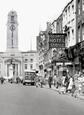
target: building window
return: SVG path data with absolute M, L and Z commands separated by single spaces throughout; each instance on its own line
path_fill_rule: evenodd
M 82 40 L 84 40 L 84 24 L 82 24 Z
M 78 42 L 80 42 L 80 25 L 78 28 Z
M 70 5 L 68 8 L 68 14 L 70 17 Z
M 82 11 L 84 11 L 84 0 L 82 0 Z
M 74 40 L 74 29 L 72 29 L 72 37 Z
M 27 69 L 27 64 L 25 64 L 25 69 Z
M 34 54 L 29 55 L 32 56 L 34 56 Z
M 29 60 L 25 59 L 25 63 Z
M 33 65 L 31 63 L 30 65 L 30 69 L 33 69 Z
M 68 32 L 68 40 L 70 40 L 70 32 Z
M 57 22 L 57 32 L 59 32 L 59 22 Z
M 66 18 L 67 20 L 67 9 L 65 12 Z
M 33 59 L 30 59 L 30 62 L 33 62 Z
M 72 5 L 72 12 L 74 15 L 74 5 Z
M 80 14 L 80 0 L 78 0 L 78 14 Z

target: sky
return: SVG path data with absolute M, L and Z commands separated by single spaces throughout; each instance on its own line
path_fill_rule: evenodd
M 20 51 L 23 51 L 36 50 L 36 36 L 40 35 L 39 34 L 39 30 L 41 30 L 45 31 L 46 27 L 46 22 L 48 22 L 52 21 L 58 17 L 62 12 L 64 8 L 70 0 L 0 0 L 0 52 L 2 52 L 6 51 L 6 47 L 7 33 L 7 17 L 8 13 L 12 10 L 16 11 L 18 16 L 18 24 L 19 22 L 18 31 L 18 47 Z

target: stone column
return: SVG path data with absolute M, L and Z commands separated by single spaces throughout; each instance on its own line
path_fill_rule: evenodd
M 11 63 L 9 70 L 9 77 L 13 78 L 13 68 Z
M 2 76 L 5 76 L 4 71 L 4 57 L 3 59 L 2 70 Z
M 6 73 L 5 71 L 7 77 L 7 63 L 5 66 Z
M 18 76 L 20 76 L 20 62 L 18 65 Z
M 21 60 L 20 64 L 21 68 L 20 66 L 21 72 L 21 76 L 23 76 L 23 61 Z
M 24 76 L 24 62 L 22 57 L 21 66 L 21 76 Z

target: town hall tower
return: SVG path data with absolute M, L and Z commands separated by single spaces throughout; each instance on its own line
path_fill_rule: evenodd
M 7 49 L 15 48 L 16 50 L 18 47 L 18 26 L 17 17 L 17 13 L 16 12 L 12 10 L 12 12 L 11 10 L 8 14 L 7 28 Z

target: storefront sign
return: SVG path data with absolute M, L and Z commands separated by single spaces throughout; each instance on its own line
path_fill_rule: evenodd
M 49 33 L 49 48 L 64 48 L 65 46 L 65 35 L 67 34 L 59 33 L 55 34 Z

